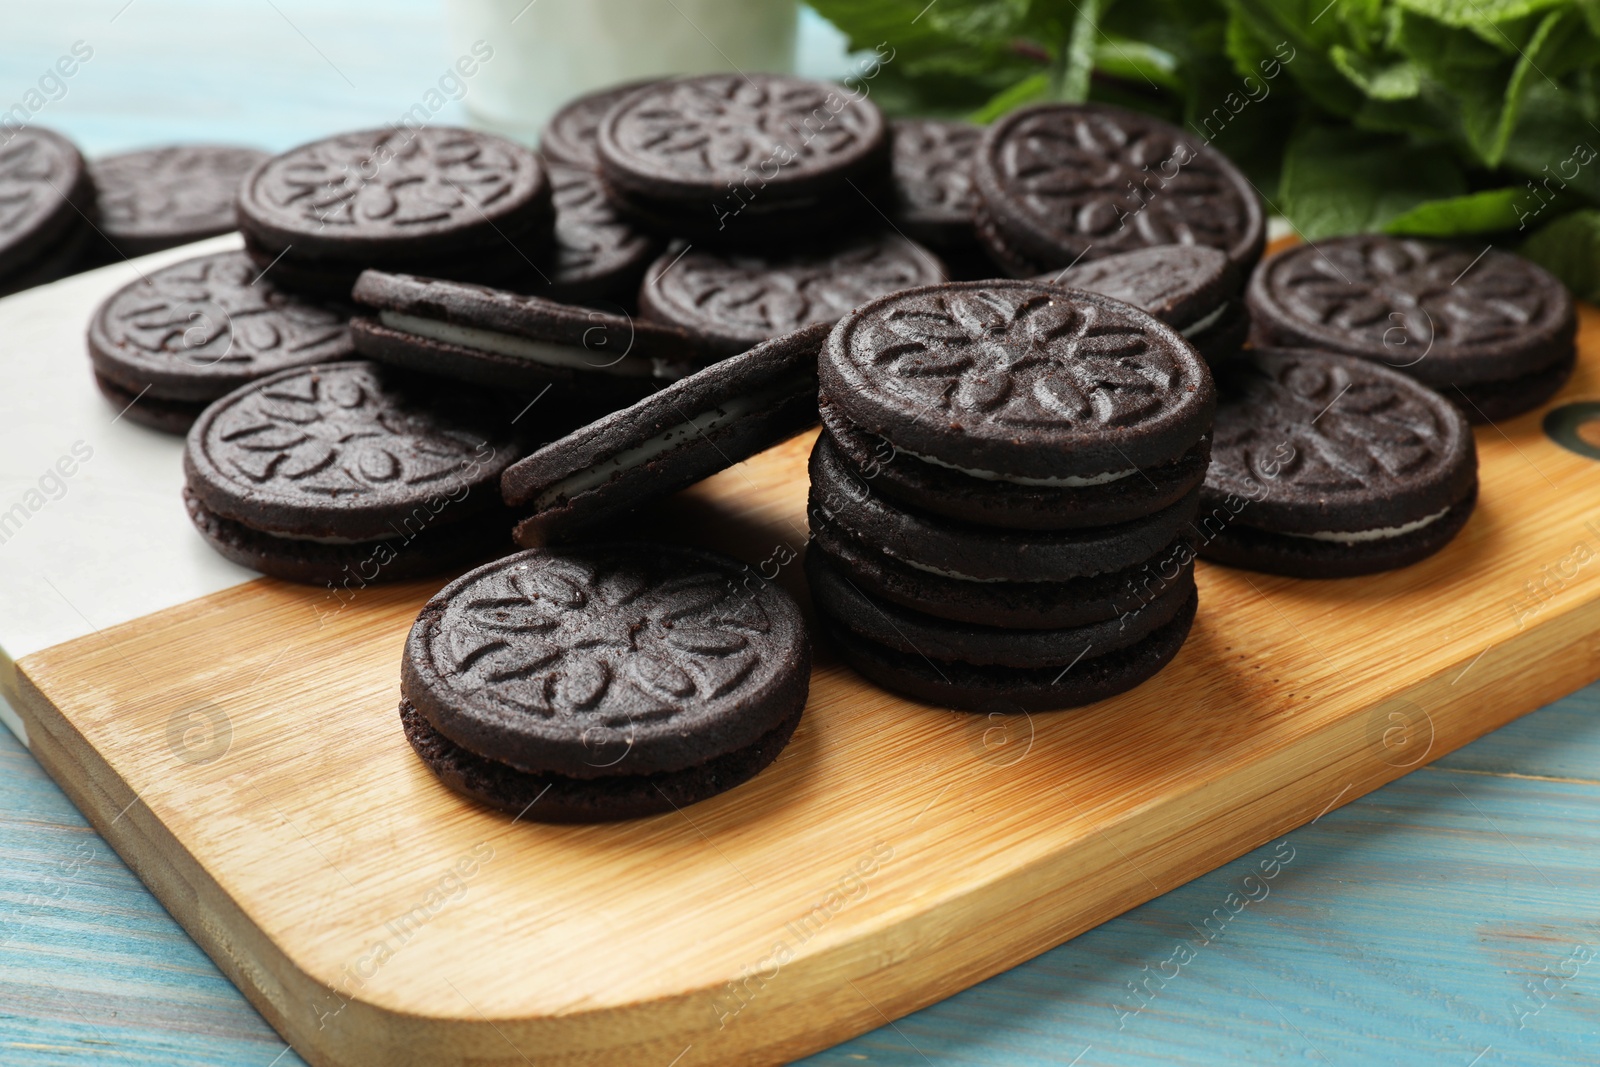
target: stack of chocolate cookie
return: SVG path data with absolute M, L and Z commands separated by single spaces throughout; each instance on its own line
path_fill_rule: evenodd
M 709 354 L 726 357 L 815 323 L 831 323 L 861 302 L 901 288 L 945 280 L 946 268 L 939 258 L 885 222 L 892 219 L 970 253 L 975 245 L 961 192 L 945 190 L 934 176 L 960 139 L 975 140 L 976 127 L 960 127 L 957 135 L 904 139 L 906 155 L 925 145 L 928 180 L 915 190 L 919 207 L 896 208 L 905 197 L 891 194 L 889 125 L 873 102 L 833 84 L 777 75 L 718 75 L 623 85 L 579 98 L 558 112 L 544 131 L 540 148 L 556 188 L 556 255 L 542 270 L 549 283 L 528 290 L 562 299 L 632 303 L 620 293 L 631 284 L 642 317 L 686 329 Z M 671 241 L 657 257 L 658 239 Z
M 824 432 L 812 453 L 808 571 L 817 610 L 848 662 L 878 683 L 932 703 L 977 710 L 1033 710 L 1089 703 L 1136 686 L 1170 661 L 1186 638 L 1197 604 L 1188 534 L 1208 461 L 1215 392 L 1206 364 L 1179 333 L 1136 307 L 1099 295 L 1026 281 L 957 283 L 908 290 L 867 303 L 835 326 L 818 364 Z

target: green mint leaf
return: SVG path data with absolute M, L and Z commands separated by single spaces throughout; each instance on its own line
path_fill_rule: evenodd
M 1511 230 L 1517 228 L 1523 203 L 1529 199 L 1525 190 L 1514 188 L 1501 188 L 1425 202 L 1389 220 L 1382 228 L 1386 233 L 1417 236 L 1446 237 Z
M 1588 209 L 1573 212 L 1550 223 L 1523 244 L 1521 253 L 1552 272 L 1579 298 L 1592 301 L 1600 300 L 1600 210 Z
M 986 124 L 1014 109 L 1048 98 L 1051 90 L 1051 80 L 1048 74 L 1039 73 L 1023 80 L 997 94 L 968 117 L 973 122 Z
M 1419 148 L 1401 138 L 1369 134 L 1346 127 L 1304 126 L 1291 139 L 1285 155 L 1278 204 L 1299 233 L 1308 240 L 1379 229 L 1428 201 L 1465 195 L 1465 178 L 1450 156 L 1436 147 Z

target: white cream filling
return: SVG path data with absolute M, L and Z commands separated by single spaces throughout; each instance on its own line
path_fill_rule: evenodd
M 1191 337 L 1213 325 L 1222 318 L 1229 305 L 1225 303 L 1212 312 L 1181 330 L 1180 334 L 1186 338 Z
M 477 327 L 465 326 L 388 310 L 380 310 L 377 315 L 381 324 L 395 330 L 448 344 L 477 349 L 554 367 L 629 377 L 652 377 L 673 378 L 681 376 L 667 363 L 635 356 L 609 357 L 581 346 L 538 341 Z
M 900 559 L 899 561 L 913 568 L 947 578 L 961 581 L 985 583 L 994 583 L 1007 581 L 1010 579 L 998 578 L 980 578 L 957 572 L 945 570 L 911 560 Z
M 1384 527 L 1358 531 L 1324 531 L 1288 534 L 1292 536 L 1343 544 L 1355 544 L 1396 538 L 1424 528 L 1444 517 L 1451 509 L 1448 507 L 1427 517 L 1396 526 Z
M 371 543 L 375 544 L 390 538 L 385 537 L 373 538 L 353 538 L 333 536 L 316 536 L 300 535 L 270 532 L 270 536 L 278 539 L 301 542 L 306 542 L 329 545 L 347 545 Z
M 1058 487 L 1086 487 L 1109 483 L 1136 474 L 1138 469 L 1132 468 L 1088 476 L 1068 476 L 1037 478 L 1021 476 L 958 466 L 933 457 L 905 449 L 896 449 L 922 461 L 981 479 L 1031 486 Z
M 618 474 L 651 461 L 679 446 L 688 438 L 709 433 L 748 416 L 810 384 L 813 379 L 803 375 L 785 381 L 774 387 L 734 399 L 691 417 L 685 422 L 555 482 L 534 500 L 534 509 L 541 510 L 563 499 L 568 499 L 602 486 Z

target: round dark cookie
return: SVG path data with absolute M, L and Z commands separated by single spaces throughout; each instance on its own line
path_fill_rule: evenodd
M 959 282 L 905 290 L 865 303 L 839 321 L 818 364 L 821 392 L 854 425 L 884 437 L 900 451 L 965 470 L 1026 479 L 1084 479 L 1169 463 L 1187 453 L 1210 428 L 1215 392 L 1207 365 L 1181 335 L 1146 312 L 1104 296 L 1027 281 Z
M 352 590 L 379 583 L 406 580 L 457 569 L 491 556 L 503 554 L 512 548 L 507 532 L 509 514 L 480 513 L 471 521 L 445 522 L 436 526 L 413 520 L 397 525 L 390 537 L 347 544 L 278 537 L 211 513 L 187 487 L 183 494 L 189 518 L 201 535 L 218 554 L 240 565 L 282 580 L 307 584 L 330 584 Z
M 92 375 L 99 390 L 106 399 L 118 412 L 117 416 L 162 432 L 181 435 L 185 433 L 208 405 L 208 401 L 181 401 L 152 398 L 146 390 L 132 391 L 94 371 Z
M 1229 497 L 1249 500 L 1245 522 L 1279 532 L 1358 531 L 1407 523 L 1434 514 L 1463 500 L 1476 482 L 1477 461 L 1473 433 L 1459 410 L 1441 395 L 1396 372 L 1362 359 L 1311 350 L 1256 349 L 1218 373 L 1219 396 L 1211 463 L 1202 492 L 1206 509 Z
M 941 251 L 953 249 L 965 254 L 976 247 L 977 239 L 973 224 L 973 214 L 977 200 L 970 168 L 983 130 L 972 123 L 923 119 L 903 119 L 891 123 L 891 166 L 894 194 L 891 216 L 897 229 L 919 242 Z
M 1059 666 L 1031 669 L 977 666 L 957 661 L 934 661 L 918 655 L 902 653 L 830 626 L 828 631 L 844 660 L 865 677 L 887 688 L 936 706 L 987 713 L 1047 711 L 1081 706 L 1119 695 L 1153 677 L 1175 657 L 1189 635 L 1199 598 L 1192 590 L 1177 615 L 1136 644 L 1095 656 L 1093 646 L 1085 646 L 1081 659 L 1066 658 Z
M 1194 593 L 1192 572 L 1183 582 L 1175 584 L 1170 595 L 1111 619 L 1071 628 L 1033 629 L 986 627 L 954 622 L 907 609 L 891 602 L 872 598 L 820 553 L 807 553 L 805 566 L 814 606 L 836 624 L 870 642 L 904 654 L 922 656 L 935 661 L 957 661 L 978 666 L 997 666 L 1033 669 L 1068 663 L 1088 646 L 1097 655 L 1131 645 L 1172 619 Z
M 557 163 L 548 167 L 553 193 L 555 216 L 552 244 L 538 270 L 538 284 L 531 290 L 561 301 L 576 302 L 610 299 L 633 301 L 643 272 L 660 249 L 660 241 L 632 227 L 605 196 L 603 185 L 593 171 Z
M 1219 151 L 1194 139 L 1178 127 L 1148 115 L 1103 104 L 1042 104 L 1014 111 L 988 127 L 974 162 L 974 180 L 982 202 L 980 235 L 998 234 L 997 257 L 1023 276 L 1144 246 L 1180 243 L 1206 245 L 1224 250 L 1242 277 L 1259 258 L 1265 245 L 1265 223 L 1258 196 L 1246 177 Z
M 94 191 L 87 166 L 75 146 L 65 138 L 49 130 L 29 127 L 7 131 L 7 139 L 0 147 L 0 291 L 11 291 L 25 280 L 36 285 L 67 272 L 66 262 L 57 254 L 64 243 L 81 241 L 94 213 Z
M 832 446 L 852 472 L 887 498 L 939 515 L 981 525 L 1015 529 L 1053 530 L 1112 524 L 1136 519 L 1176 503 L 1202 483 L 1210 453 L 1209 437 L 1203 438 L 1179 458 L 1103 484 L 1078 487 L 1030 486 L 976 477 L 896 451 L 885 439 L 865 432 L 850 423 L 823 396 L 818 407 Z
M 486 133 L 448 127 L 394 128 L 342 134 L 305 144 L 262 162 L 242 183 L 237 222 L 257 254 L 329 266 L 378 266 L 479 252 L 548 228 L 551 215 L 549 180 L 533 151 Z
M 900 563 L 975 581 L 1057 581 L 1122 570 L 1149 559 L 1177 536 L 1193 520 L 1198 503 L 1199 489 L 1152 515 L 1114 525 L 1064 531 L 1018 531 L 979 526 L 885 503 L 868 484 L 850 474 L 826 435 L 822 435 L 812 451 L 809 467 L 811 483 L 808 508 L 813 524 L 834 523 L 859 540 L 875 546 Z
M 1285 573 L 1283 559 L 1305 561 L 1296 572 L 1307 576 L 1359 573 L 1403 565 L 1439 548 L 1464 523 L 1477 489 L 1477 459 L 1472 431 L 1461 411 L 1443 396 L 1394 371 L 1360 358 L 1310 350 L 1254 349 L 1219 373 L 1220 400 L 1214 434 L 1213 459 L 1202 493 L 1202 556 L 1245 566 L 1257 549 L 1261 568 Z M 1415 530 L 1382 537 L 1372 534 L 1415 525 Z
M 240 185 L 247 174 L 269 157 L 267 153 L 252 148 L 212 145 L 185 145 L 124 153 L 95 160 L 89 166 L 98 194 L 99 228 L 117 255 L 135 257 L 235 230 L 236 226 L 236 203 Z
M 223 252 L 187 260 L 159 269 L 117 291 L 98 308 L 88 330 L 88 350 L 97 374 L 134 394 L 147 389 L 151 399 L 207 403 L 252 380 L 292 366 L 337 361 L 352 355 L 346 312 L 286 293 L 263 277 L 243 252 Z
M 1444 394 L 1461 408 L 1470 422 L 1477 424 L 1494 423 L 1526 413 L 1540 407 L 1557 394 L 1570 378 L 1576 366 L 1576 349 L 1570 356 L 1543 369 L 1508 380 L 1448 386 L 1443 389 Z
M 755 745 L 801 713 L 809 690 L 810 644 L 797 604 L 771 582 L 747 587 L 745 565 L 709 550 L 622 541 L 569 549 L 523 551 L 478 568 L 445 587 L 423 607 L 408 637 L 402 663 L 402 694 L 442 735 L 471 752 L 527 773 L 591 780 L 683 771 Z
M 555 382 L 567 393 L 615 410 L 700 367 L 705 354 L 688 334 L 670 326 L 637 319 L 622 313 L 572 305 L 473 284 L 368 270 L 361 275 L 351 296 L 372 312 L 372 317 L 358 317 L 351 325 L 356 350 L 382 362 L 483 385 L 536 393 Z
M 90 268 L 95 265 L 90 253 L 99 238 L 87 221 L 69 230 L 44 253 L 17 270 L 0 278 L 0 296 L 51 282 Z
M 550 774 L 530 774 L 474 754 L 440 734 L 407 700 L 400 703 L 401 726 L 418 757 L 446 786 L 478 802 L 528 820 L 544 823 L 588 823 L 637 818 L 673 811 L 731 789 L 754 777 L 780 754 L 800 722 L 800 711 L 771 730 L 754 744 L 680 771 L 583 779 Z
M 698 247 L 670 248 L 648 269 L 638 302 L 645 317 L 680 327 L 701 340 L 708 349 L 721 355 L 737 354 L 761 342 L 818 322 L 835 322 L 848 311 L 873 298 L 905 288 L 940 282 L 945 278 L 943 263 L 919 244 L 886 231 L 832 245 L 802 245 L 774 256 L 721 252 Z
M 1278 534 L 1240 523 L 1229 525 L 1203 543 L 1199 554 L 1209 562 L 1297 578 L 1322 579 L 1362 576 L 1410 566 L 1442 550 L 1464 527 L 1471 516 L 1478 495 L 1475 483 L 1467 497 L 1450 508 L 1442 517 L 1427 526 L 1398 537 L 1352 545 L 1323 542 L 1315 539 Z
M 498 478 L 521 451 L 506 431 L 509 420 L 494 399 L 435 380 L 415 380 L 371 362 L 346 362 L 285 370 L 247 385 L 212 404 L 190 430 L 183 459 L 188 489 L 208 512 L 271 536 L 359 542 L 391 538 L 410 521 L 431 528 L 499 513 Z
M 1499 384 L 1514 392 L 1524 377 L 1547 371 L 1573 357 L 1577 316 L 1571 295 L 1555 277 L 1536 264 L 1510 252 L 1430 240 L 1366 234 L 1295 246 L 1267 260 L 1251 280 L 1248 292 L 1255 344 L 1316 348 L 1359 356 L 1391 367 L 1435 387 Z M 1557 388 L 1564 377 L 1559 372 L 1542 379 Z M 1536 386 L 1523 397 L 1545 398 Z
M 1196 555 L 1188 529 L 1151 557 L 1120 571 L 1061 581 L 1020 581 L 976 582 L 950 578 L 913 567 L 864 545 L 831 523 L 819 521 L 813 515 L 808 552 L 824 552 L 833 566 L 869 594 L 931 616 L 974 625 L 1028 629 L 1055 629 L 1086 625 L 1125 615 L 1173 594 L 1173 590 L 1190 582 Z
M 595 171 L 599 165 L 597 137 L 600 125 L 607 112 L 625 97 L 655 81 L 651 79 L 626 83 L 582 95 L 569 101 L 550 118 L 539 137 L 538 152 L 551 164 L 565 165 Z
M 821 227 L 855 226 L 877 217 L 876 203 L 888 194 L 888 127 L 875 104 L 826 83 L 772 74 L 713 74 L 657 82 L 631 93 L 605 114 L 598 135 L 600 173 L 610 198 L 639 225 L 665 236 L 686 238 L 702 244 L 764 249 L 769 241 L 813 237 Z

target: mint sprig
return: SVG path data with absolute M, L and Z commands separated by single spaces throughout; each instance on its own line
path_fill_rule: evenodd
M 983 122 L 1032 102 L 1102 100 L 1162 115 L 1225 152 L 1246 170 L 1271 205 L 1308 238 L 1365 230 L 1478 239 L 1526 249 L 1585 297 L 1600 299 L 1600 3 L 1587 0 L 1052 0 L 810 0 L 861 49 L 886 43 L 895 53 L 872 87 L 890 112 L 968 116 Z

